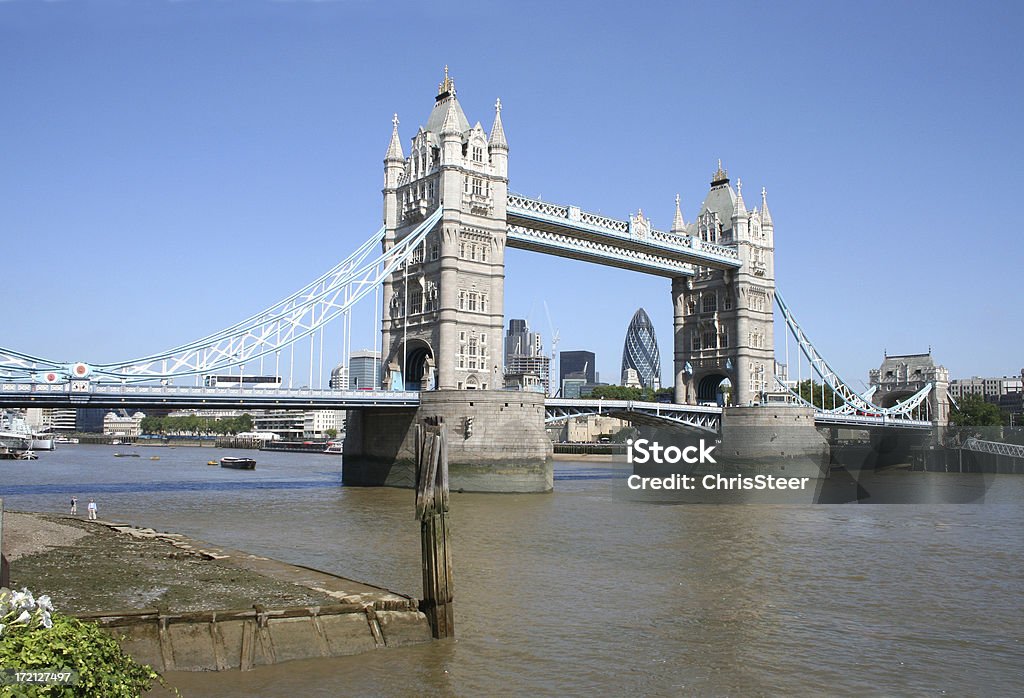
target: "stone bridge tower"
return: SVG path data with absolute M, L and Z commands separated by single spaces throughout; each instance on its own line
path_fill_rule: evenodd
M 675 391 L 676 403 L 692 403 L 715 401 L 721 383 L 727 378 L 732 386 L 731 404 L 744 405 L 757 401 L 765 390 L 773 390 L 774 358 L 773 309 L 775 290 L 774 261 L 774 228 L 763 189 L 761 209 L 747 212 L 739 179 L 735 192 L 720 162 L 711 182 L 711 187 L 696 221 L 685 225 L 678 204 L 672 232 L 695 236 L 703 241 L 737 249 L 742 265 L 739 269 L 727 271 L 698 268 L 695 277 L 673 278 Z
M 926 409 L 921 417 L 930 420 L 940 427 L 948 426 L 950 411 L 950 405 L 948 393 L 949 373 L 945 367 L 935 363 L 930 348 L 927 354 L 885 355 L 880 368 L 869 370 L 869 382 L 874 391 L 871 401 L 882 407 L 891 407 L 913 395 L 931 383 L 933 388 L 926 400 Z
M 397 270 L 385 283 L 382 327 L 385 374 L 395 378 L 400 370 L 407 389 L 501 389 L 502 380 L 503 287 L 508 169 L 508 148 L 502 124 L 500 99 L 489 136 L 478 122 L 471 127 L 456 96 L 455 84 L 446 70 L 425 126 L 421 126 L 412 139 L 410 155 L 405 158 L 399 136 L 397 115 L 384 163 L 384 194 L 385 251 L 411 232 L 440 205 L 443 217 L 405 267 Z

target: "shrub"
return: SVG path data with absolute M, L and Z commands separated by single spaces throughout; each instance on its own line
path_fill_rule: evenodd
M 74 685 L 11 683 L 0 685 L 0 695 L 33 697 L 37 696 L 133 698 L 142 694 L 161 678 L 150 666 L 139 664 L 122 650 L 117 641 L 94 624 L 54 612 L 47 595 L 36 599 L 24 588 L 21 593 L 0 588 L 0 667 L 27 672 L 37 671 L 76 672 L 79 677 Z

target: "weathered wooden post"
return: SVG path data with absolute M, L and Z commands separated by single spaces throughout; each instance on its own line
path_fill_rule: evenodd
M 442 417 L 427 418 L 424 423 L 417 426 L 417 467 L 416 512 L 421 522 L 421 543 L 423 586 L 421 609 L 427 617 L 435 639 L 454 636 L 452 566 L 447 515 L 449 508 L 448 456 L 446 433 Z
M 10 583 L 9 578 L 9 566 L 7 558 L 3 551 L 3 499 L 0 497 L 0 587 L 9 587 Z

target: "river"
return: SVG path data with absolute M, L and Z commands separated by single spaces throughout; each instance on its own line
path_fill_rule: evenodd
M 457 640 L 335 659 L 301 661 L 239 673 L 167 675 L 185 696 L 492 695 L 801 695 L 928 694 L 1019 695 L 1024 689 L 1024 535 L 1024 476 L 990 475 L 984 503 L 923 505 L 673 505 L 630 501 L 613 495 L 614 464 L 555 462 L 555 493 L 548 495 L 451 495 Z M 71 445 L 29 462 L 0 461 L 0 494 L 7 509 L 63 513 L 72 494 L 83 504 L 95 496 L 101 518 L 131 522 L 320 569 L 420 596 L 419 530 L 410 490 L 342 488 L 339 456 L 262 452 L 254 472 L 208 467 L 206 461 L 239 452 L 205 448 L 132 448 L 141 458 L 113 458 L 119 447 Z M 930 487 L 971 489 L 979 476 L 938 473 L 902 473 Z

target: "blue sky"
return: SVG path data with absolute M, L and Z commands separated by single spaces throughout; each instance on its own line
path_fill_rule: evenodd
M 932 351 L 954 376 L 1013 374 L 1022 368 L 1021 251 L 1015 195 L 1022 190 L 1020 3 L 660 3 L 338 2 L 25 2 L 0 0 L 0 61 L 3 87 L 0 227 L 5 255 L 0 287 L 7 307 L 0 345 L 58 360 L 105 362 L 159 351 L 229 325 L 291 293 L 353 250 L 380 225 L 382 164 L 395 111 L 405 143 L 426 120 L 444 64 L 449 64 L 468 118 L 490 128 L 495 97 L 502 99 L 512 190 L 622 218 L 640 208 L 662 229 L 670 227 L 675 194 L 680 193 L 687 221 L 695 217 L 719 157 L 734 178 L 742 177 L 749 206 L 765 185 L 775 222 L 777 285 L 820 350 L 855 387 L 889 353 Z M 505 317 L 525 317 L 548 338 L 545 300 L 564 349 L 593 349 L 603 379 L 616 381 L 626 325 L 637 307 L 644 306 L 657 327 L 665 379 L 671 376 L 671 305 L 667 280 L 518 251 L 508 251 Z M 371 342 L 371 308 L 357 322 L 364 346 Z

